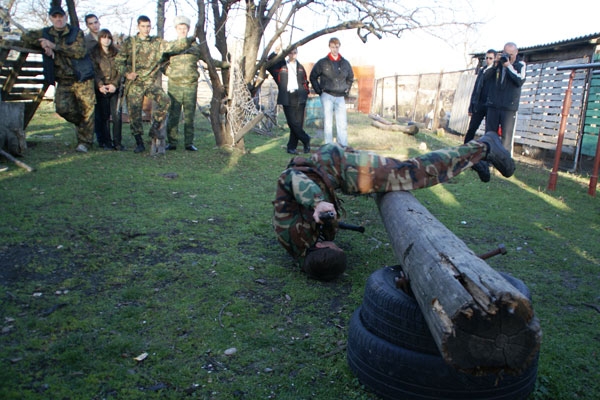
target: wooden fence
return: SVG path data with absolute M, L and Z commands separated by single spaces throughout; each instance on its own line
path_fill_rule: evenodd
M 381 78 L 376 81 L 371 112 L 387 118 L 422 122 L 435 129 L 443 124 L 444 114 L 449 120 L 446 128 L 450 131 L 461 135 L 465 134 L 469 124 L 468 108 L 471 94 L 476 78 L 474 69 L 454 72 L 444 73 L 396 76 Z M 524 153 L 529 153 L 529 148 L 555 150 L 561 118 L 562 106 L 568 83 L 570 71 L 556 71 L 559 65 L 581 64 L 589 62 L 588 58 L 576 58 L 566 60 L 535 63 L 527 64 L 526 80 L 523 86 L 514 137 L 515 144 L 520 145 Z M 600 116 L 600 96 L 593 90 L 594 86 L 590 84 L 590 70 L 577 70 L 575 76 L 572 89 L 572 102 L 567 121 L 562 151 L 567 154 L 574 155 L 581 143 L 585 125 L 586 139 L 593 138 L 587 147 L 595 149 L 599 125 L 592 123 L 585 124 L 586 113 L 596 117 Z M 590 97 L 594 108 L 590 110 L 588 98 L 590 92 L 595 97 Z M 478 134 L 484 134 L 485 121 L 479 129 Z M 598 81 L 595 85 L 600 87 L 600 76 L 596 75 Z

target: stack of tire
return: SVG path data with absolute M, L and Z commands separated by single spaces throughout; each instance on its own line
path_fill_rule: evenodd
M 440 354 L 422 313 L 414 297 L 396 287 L 396 279 L 402 276 L 401 266 L 388 266 L 374 272 L 367 281 L 362 305 L 354 312 L 349 325 L 347 349 L 347 358 L 350 368 L 362 384 L 384 399 L 477 399 L 512 400 L 525 399 L 534 389 L 537 373 L 538 356 L 520 375 L 497 374 L 478 376 L 461 372 L 446 363 Z M 522 281 L 509 275 L 502 273 L 503 277 L 524 295 L 531 299 L 530 291 Z

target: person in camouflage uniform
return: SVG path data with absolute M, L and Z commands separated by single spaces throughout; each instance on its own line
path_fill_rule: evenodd
M 190 28 L 190 21 L 188 17 L 178 16 L 174 22 L 178 39 L 184 39 L 188 42 L 188 47 L 186 51 L 182 53 L 174 55 L 170 55 L 169 62 L 167 67 L 165 73 L 168 78 L 168 93 L 171 104 L 169 110 L 169 119 L 167 123 L 167 139 L 168 141 L 167 150 L 175 150 L 178 143 L 178 128 L 181 116 L 182 108 L 184 115 L 184 145 L 186 150 L 193 151 L 198 151 L 193 143 L 194 139 L 194 125 L 197 97 L 198 80 L 199 76 L 198 69 L 198 62 L 200 55 L 198 46 L 193 46 L 194 42 L 194 38 L 186 38 Z
M 125 40 L 116 58 L 115 63 L 121 74 L 126 77 L 126 85 L 127 91 L 126 98 L 132 133 L 136 141 L 134 152 L 139 153 L 145 150 L 142 137 L 143 133 L 142 114 L 143 100 L 146 96 L 158 104 L 152 116 L 152 123 L 149 134 L 153 138 L 158 137 L 163 124 L 167 117 L 170 101 L 168 96 L 161 87 L 155 83 L 160 70 L 160 61 L 163 54 L 184 51 L 188 42 L 184 39 L 179 39 L 173 42 L 169 42 L 157 37 L 150 36 L 151 24 L 150 19 L 143 15 L 138 17 L 138 34 Z
M 358 151 L 335 144 L 325 144 L 308 159 L 295 156 L 278 180 L 274 208 L 273 225 L 278 241 L 299 264 L 300 268 L 312 278 L 330 280 L 340 275 L 346 268 L 345 253 L 334 244 L 336 229 L 324 230 L 319 226 L 322 222 L 319 216 L 324 212 L 331 212 L 337 216 L 342 211 L 336 191 L 351 195 L 413 190 L 428 187 L 445 182 L 482 160 L 490 161 L 505 177 L 513 176 L 515 165 L 510 155 L 504 148 L 495 132 L 488 132 L 481 139 L 459 146 L 436 151 L 404 161 L 385 157 L 366 151 Z
M 67 23 L 67 17 L 65 11 L 59 6 L 52 6 L 49 11 L 52 26 L 39 30 L 25 32 L 21 39 L 26 47 L 41 48 L 43 52 L 43 64 L 45 81 L 50 85 L 56 85 L 54 99 L 56 112 L 66 120 L 76 126 L 78 144 L 75 151 L 82 152 L 87 152 L 93 142 L 95 93 L 94 88 L 94 74 L 93 65 L 86 49 L 83 32 L 77 27 L 73 27 Z

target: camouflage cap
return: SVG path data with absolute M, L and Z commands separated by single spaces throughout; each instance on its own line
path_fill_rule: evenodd
M 190 25 L 191 23 L 189 18 L 182 16 L 176 16 L 174 20 L 174 26 L 181 25 L 179 24 L 184 24 L 189 27 L 192 25 Z

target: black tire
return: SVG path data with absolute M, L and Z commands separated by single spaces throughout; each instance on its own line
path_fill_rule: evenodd
M 474 376 L 459 372 L 445 363 L 441 356 L 419 353 L 390 343 L 374 335 L 365 328 L 360 318 L 361 312 L 359 307 L 350 319 L 347 348 L 347 359 L 350 368 L 361 383 L 384 399 L 408 399 L 429 400 L 433 399 L 508 400 L 525 399 L 534 389 L 537 373 L 537 355 L 533 363 L 520 376 L 498 376 L 494 375 Z
M 419 306 L 414 298 L 396 287 L 395 278 L 400 276 L 402 270 L 400 266 L 387 266 L 376 271 L 370 276 L 366 284 L 361 313 L 361 319 L 368 330 L 377 336 L 393 344 L 422 353 L 428 354 L 439 355 L 439 351 Z M 526 297 L 531 299 L 530 291 L 521 280 L 501 272 L 502 276 Z

